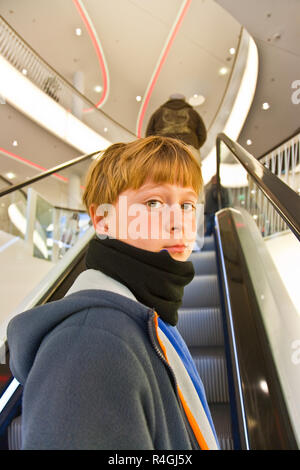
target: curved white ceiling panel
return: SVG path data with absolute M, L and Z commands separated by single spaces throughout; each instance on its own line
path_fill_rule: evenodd
M 159 58 L 155 67 L 148 85 L 143 98 L 138 116 L 136 128 L 136 133 L 138 137 L 142 137 L 142 128 L 146 110 L 149 103 L 150 98 L 159 75 L 163 65 L 167 57 L 168 53 L 177 34 L 183 20 L 191 3 L 192 0 L 184 0 L 179 10 L 173 25 L 165 42 L 164 46 L 161 51 Z
M 237 140 L 250 109 L 255 94 L 259 65 L 257 48 L 254 41 L 247 31 L 243 29 L 238 53 L 229 83 L 220 108 L 209 131 L 209 136 L 204 146 L 201 151 L 203 157 L 202 170 L 205 183 L 207 183 L 216 172 L 216 148 L 215 144 L 218 133 L 223 132 L 229 136 L 232 140 Z M 230 171 L 226 171 L 226 186 L 230 186 L 237 187 L 245 185 L 245 176 L 241 166 L 237 164 L 237 168 L 231 173 L 232 177 L 230 181 Z M 241 167 L 240 178 L 238 176 L 239 174 L 238 167 Z
M 105 103 L 109 95 L 109 73 L 107 64 L 102 46 L 99 37 L 91 19 L 84 5 L 82 0 L 72 0 L 77 9 L 85 25 L 92 42 L 95 49 L 98 61 L 101 69 L 102 75 L 102 81 L 103 85 L 102 94 L 99 100 L 95 105 L 98 108 L 102 107 Z M 91 111 L 94 109 L 92 108 L 82 110 L 85 112 Z

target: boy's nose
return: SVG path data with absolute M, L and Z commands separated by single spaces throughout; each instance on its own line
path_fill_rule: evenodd
M 171 231 L 181 231 L 182 229 L 182 225 L 178 225 L 180 224 L 176 225 L 171 225 Z
M 181 233 L 183 226 L 182 215 L 182 211 L 180 207 L 180 205 L 177 206 L 179 207 L 173 206 L 167 209 L 165 226 L 166 230 L 170 231 L 171 232 L 176 232 L 180 231 Z

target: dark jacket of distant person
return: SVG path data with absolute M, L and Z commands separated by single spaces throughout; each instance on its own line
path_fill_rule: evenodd
M 217 177 L 213 176 L 208 184 L 205 188 L 205 214 L 213 214 L 219 210 L 218 202 L 217 181 Z M 220 186 L 221 196 L 221 203 L 222 207 L 227 207 L 229 203 L 229 199 L 228 190 L 222 186 Z
M 146 130 L 146 136 L 155 135 L 159 135 L 176 138 L 180 139 L 188 145 L 191 145 L 197 149 L 199 149 L 204 143 L 206 141 L 207 133 L 205 125 L 199 114 L 185 101 L 184 97 L 180 98 L 174 98 L 175 94 L 170 96 L 170 99 L 162 105 L 151 117 Z

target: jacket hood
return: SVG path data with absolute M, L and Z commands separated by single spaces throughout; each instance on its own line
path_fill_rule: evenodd
M 193 107 L 183 99 L 171 99 L 164 104 L 163 107 L 167 107 L 171 109 L 174 109 L 189 108 L 193 109 Z
M 18 315 L 11 320 L 7 329 L 7 337 L 10 354 L 10 368 L 15 378 L 22 384 L 25 382 L 40 346 L 43 341 L 53 330 L 70 317 L 78 313 L 94 308 L 114 309 L 135 319 L 144 321 L 149 318 L 150 308 L 136 301 L 132 293 L 124 286 L 101 273 L 99 278 L 88 270 L 81 274 L 68 293 L 64 298 L 36 307 Z M 101 275 L 108 278 L 106 283 L 101 284 L 101 288 L 95 286 Z M 94 284 L 91 282 L 94 278 Z

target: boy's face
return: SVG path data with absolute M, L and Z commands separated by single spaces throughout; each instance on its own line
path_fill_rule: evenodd
M 129 189 L 120 194 L 116 204 L 109 207 L 110 211 L 109 215 L 105 216 L 108 204 L 97 207 L 91 206 L 91 217 L 97 233 L 102 236 L 111 236 L 138 248 L 154 252 L 159 252 L 166 249 L 172 258 L 179 261 L 186 261 L 191 254 L 196 236 L 196 211 L 197 195 L 192 188 L 163 183 L 157 184 L 149 180 L 137 190 Z

